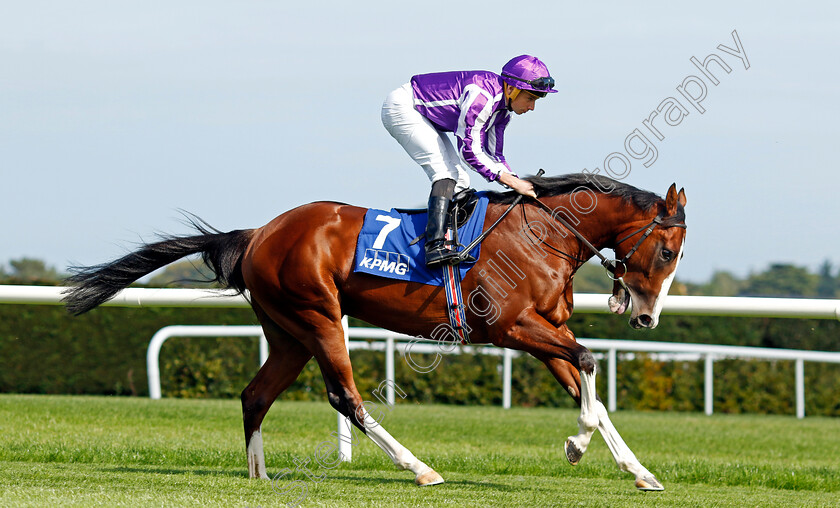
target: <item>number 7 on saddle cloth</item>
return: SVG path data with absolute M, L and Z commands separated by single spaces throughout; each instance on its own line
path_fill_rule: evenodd
M 424 234 L 427 218 L 427 212 L 369 209 L 366 213 L 363 226 L 358 236 L 354 264 L 354 271 L 398 280 L 418 282 L 430 285 L 441 286 L 445 283 L 441 267 L 430 269 L 426 267 L 424 259 L 425 238 L 411 246 L 412 240 Z M 484 192 L 476 193 L 478 200 L 474 210 L 467 223 L 458 229 L 458 238 L 460 243 L 467 245 L 482 232 L 488 200 Z M 475 263 L 462 263 L 456 267 L 462 279 Z M 477 260 L 480 252 L 480 243 L 469 252 Z

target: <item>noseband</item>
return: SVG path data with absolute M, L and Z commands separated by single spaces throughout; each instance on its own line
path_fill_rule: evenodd
M 554 211 L 538 199 L 535 199 L 536 203 L 554 219 L 570 231 L 590 250 L 601 260 L 601 264 L 606 270 L 610 279 L 618 281 L 624 286 L 623 277 L 627 273 L 626 264 L 630 258 L 638 249 L 658 225 L 664 228 L 676 227 L 687 228 L 686 224 L 677 222 L 676 216 L 666 217 L 661 213 L 656 216 L 650 223 L 636 230 L 620 239 L 616 243 L 616 247 L 644 230 L 643 234 L 631 249 L 621 260 L 613 259 L 611 260 L 602 255 L 598 249 L 564 219 L 559 216 L 554 214 Z M 619 275 L 619 264 L 622 268 Z

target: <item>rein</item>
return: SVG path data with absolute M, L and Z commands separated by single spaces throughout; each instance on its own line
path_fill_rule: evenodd
M 457 258 L 458 263 L 463 262 L 467 257 L 469 252 L 483 241 L 514 208 L 523 201 L 524 195 L 519 194 L 503 213 L 498 218 L 491 226 L 484 231 L 468 245 L 461 250 Z M 544 169 L 539 169 L 536 175 L 537 177 L 541 177 L 545 173 Z
M 624 285 L 623 276 L 627 273 L 626 263 L 658 225 L 664 228 L 676 227 L 687 228 L 687 224 L 675 222 L 675 217 L 664 217 L 664 213 L 660 213 L 649 223 L 616 241 L 617 246 L 643 231 L 642 236 L 621 260 L 607 258 L 585 237 L 563 218 L 555 214 L 553 210 L 537 198 L 531 198 L 556 221 L 565 227 L 585 246 L 596 256 L 600 259 L 600 263 L 605 269 L 612 280 L 617 281 Z M 497 219 L 494 223 L 468 245 L 461 250 L 458 257 L 458 262 L 462 262 L 476 245 L 480 244 L 517 205 L 522 204 L 523 216 L 530 229 L 530 225 L 525 214 L 525 207 L 522 201 L 525 196 L 520 194 Z M 564 252 L 550 245 L 546 244 L 551 249 L 570 259 L 579 262 L 585 262 L 585 259 L 580 259 Z M 544 170 L 540 169 L 536 176 L 542 176 Z M 619 264 L 622 268 L 619 275 Z
M 672 218 L 664 218 L 662 213 L 658 214 L 651 222 L 618 240 L 616 243 L 617 246 L 641 232 L 645 232 L 627 254 L 620 260 L 607 258 L 587 239 L 563 218 L 555 214 L 554 211 L 541 201 L 535 198 L 535 202 L 555 220 L 565 227 L 596 256 L 601 260 L 600 264 L 606 269 L 611 279 L 619 281 L 623 284 L 623 275 L 627 273 L 626 263 L 658 225 L 665 227 L 676 227 L 687 228 L 685 223 L 664 224 Z M 575 260 L 580 261 L 580 260 L 562 252 L 557 249 L 552 247 L 555 250 Z M 617 273 L 619 264 L 622 268 L 621 273 Z

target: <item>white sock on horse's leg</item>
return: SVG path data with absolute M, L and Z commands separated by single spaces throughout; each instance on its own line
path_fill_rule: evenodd
M 382 425 L 372 418 L 364 408 L 361 408 L 364 414 L 364 424 L 367 436 L 383 450 L 397 467 L 403 470 L 411 470 L 415 475 L 415 482 L 419 485 L 431 485 L 443 483 L 443 479 L 431 468 L 423 462 L 418 459 L 406 448 L 402 445 L 385 430 Z
M 623 440 L 609 418 L 608 413 L 602 402 L 597 401 L 596 405 L 599 418 L 599 430 L 607 445 L 619 469 L 634 474 L 637 478 L 650 475 L 650 473 L 639 461 Z
M 579 433 L 575 436 L 569 437 L 567 441 L 567 457 L 574 465 L 586 450 L 591 440 L 592 435 L 599 425 L 599 418 L 596 405 L 597 401 L 596 397 L 595 380 L 596 371 L 595 370 L 590 374 L 581 371 L 580 375 L 581 379 L 581 413 L 578 419 L 579 427 Z M 569 442 L 573 443 L 577 451 L 570 454 L 568 447 Z M 577 454 L 577 460 L 573 459 Z
M 620 470 L 628 472 L 635 476 L 635 486 L 641 490 L 650 490 L 659 491 L 664 489 L 655 476 L 646 469 L 639 461 L 623 440 L 609 418 L 608 413 L 602 402 L 597 401 L 596 405 L 599 418 L 599 429 Z
M 247 455 L 249 474 L 249 478 L 256 478 L 269 479 L 266 471 L 262 438 L 261 435 L 261 428 L 257 428 L 252 434 L 248 443 L 247 450 Z

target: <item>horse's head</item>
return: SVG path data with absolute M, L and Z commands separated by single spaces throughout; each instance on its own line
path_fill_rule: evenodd
M 686 234 L 684 208 L 687 201 L 683 188 L 678 192 L 675 184 L 672 184 L 663 203 L 659 203 L 654 211 L 655 217 L 645 218 L 650 222 L 637 230 L 635 224 L 619 237 L 615 249 L 617 258 L 622 260 L 617 266 L 613 294 L 609 300 L 610 311 L 620 314 L 624 312 L 632 300 L 632 310 L 629 324 L 635 328 L 653 328 L 657 326 L 664 299 L 668 292 L 675 275 L 678 264 L 683 254 L 683 247 Z

